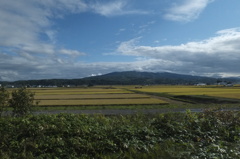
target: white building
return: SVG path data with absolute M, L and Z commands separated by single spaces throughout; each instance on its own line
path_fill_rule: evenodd
M 195 84 L 198 86 L 206 86 L 206 83 L 197 83 L 199 84 Z

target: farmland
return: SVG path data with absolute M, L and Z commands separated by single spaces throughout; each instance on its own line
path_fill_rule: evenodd
M 183 113 L 168 113 L 160 114 L 155 112 L 150 114 L 108 115 L 98 114 L 92 115 L 61 113 L 55 114 L 29 115 L 17 117 L 4 117 L 0 118 L 0 158 L 108 158 L 199 158 L 239 158 L 240 126 L 239 128 L 240 118 L 239 111 L 221 111 L 215 109 L 207 109 L 200 113 L 195 113 L 188 110 Z M 204 106 L 199 104 L 188 104 L 193 100 L 195 96 L 200 96 L 209 97 L 208 102 L 215 105 L 214 100 L 216 98 L 234 100 L 238 101 L 239 87 L 224 87 L 208 86 L 204 87 L 184 86 L 116 86 L 112 87 L 102 86 L 94 86 L 96 87 L 76 88 L 29 88 L 30 92 L 35 92 L 35 99 L 40 101 L 40 109 L 52 107 L 58 109 L 61 107 L 82 109 L 82 107 L 92 108 L 91 107 L 102 109 L 105 106 L 109 108 L 113 105 L 114 109 L 118 109 L 123 106 L 127 109 L 134 105 L 137 110 L 140 107 L 150 109 L 157 104 L 159 110 L 166 107 L 173 108 L 186 106 L 188 108 L 194 105 L 198 107 Z M 189 98 L 188 101 L 177 102 L 179 96 Z M 206 108 L 212 108 L 207 103 Z M 240 104 L 236 103 L 238 108 Z M 230 102 L 228 106 L 232 105 Z
M 165 85 L 143 86 L 138 86 L 130 85 L 128 86 L 101 86 L 87 87 L 65 88 L 29 88 L 30 91 L 35 93 L 35 100 L 39 101 L 38 109 L 46 108 L 51 109 L 100 109 L 104 108 L 113 109 L 143 109 L 141 108 L 147 109 L 158 108 L 156 109 L 167 108 L 207 108 L 209 104 L 216 105 L 227 104 L 227 106 L 232 107 L 239 107 L 240 99 L 240 87 L 236 86 L 234 87 L 212 86 L 181 86 Z
M 31 91 L 35 92 L 35 99 L 39 101 L 40 101 L 39 106 L 91 106 L 96 105 L 94 106 L 109 105 L 134 105 L 151 104 L 149 105 L 156 104 L 166 104 L 168 103 L 162 100 L 150 97 L 149 95 L 137 94 L 127 90 L 119 88 L 99 87 L 92 87 L 90 88 L 57 88 L 35 89 L 31 89 Z
M 196 86 L 148 86 L 143 88 L 139 91 L 145 92 L 160 93 L 164 93 L 172 95 L 201 95 L 217 97 L 230 98 L 240 99 L 240 87 L 232 87 L 214 86 L 206 86 L 202 87 Z

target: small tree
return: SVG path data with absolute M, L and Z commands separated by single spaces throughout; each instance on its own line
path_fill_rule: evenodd
M 4 87 L 0 87 L 0 118 L 7 107 L 8 105 L 9 96 L 9 93 Z
M 12 115 L 17 117 L 22 116 L 28 115 L 28 114 L 32 113 L 33 107 L 39 103 L 34 101 L 34 97 L 35 93 L 31 92 L 24 87 L 22 88 L 18 88 L 20 89 L 15 90 L 11 93 L 12 97 L 9 101 L 9 105 L 12 109 L 13 107 L 12 114 Z

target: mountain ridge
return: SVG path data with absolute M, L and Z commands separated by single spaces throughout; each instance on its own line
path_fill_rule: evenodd
M 186 75 L 173 73 L 165 72 L 156 72 L 158 73 L 152 72 L 147 72 L 129 71 L 125 71 L 123 72 L 114 72 L 98 76 L 84 78 L 84 79 L 97 80 L 107 80 L 110 82 L 115 81 L 115 83 L 122 84 L 170 84 L 190 84 L 202 82 L 207 83 L 211 83 L 216 82 L 216 78 L 198 76 Z
M 170 84 L 175 85 L 180 84 L 187 85 L 191 85 L 199 83 L 214 84 L 218 83 L 216 82 L 220 82 L 233 83 L 240 82 L 240 78 L 216 78 L 210 77 L 198 76 L 179 74 L 167 72 L 150 72 L 128 71 L 124 71 L 122 72 L 113 72 L 102 75 L 94 76 L 90 77 L 86 77 L 78 79 L 52 79 L 30 80 L 26 80 L 10 82 L 2 82 L 4 86 L 5 85 L 9 84 L 14 85 L 31 85 L 29 86 L 38 85 L 50 86 L 76 85 L 74 86 L 81 85 L 143 85 L 166 84 Z

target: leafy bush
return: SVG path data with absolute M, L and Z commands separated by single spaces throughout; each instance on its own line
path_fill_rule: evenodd
M 194 113 L 190 112 L 182 113 L 175 113 L 151 115 L 108 116 L 98 115 L 91 116 L 83 115 L 64 114 L 52 115 L 43 115 L 14 118 L 0 118 L 0 158 L 70 158 L 150 158 L 212 158 L 231 158 L 235 159 L 239 157 L 240 141 L 240 112 L 225 112 L 208 110 L 203 113 Z
M 0 87 L 0 117 L 1 117 L 8 105 L 9 93 L 4 87 Z

